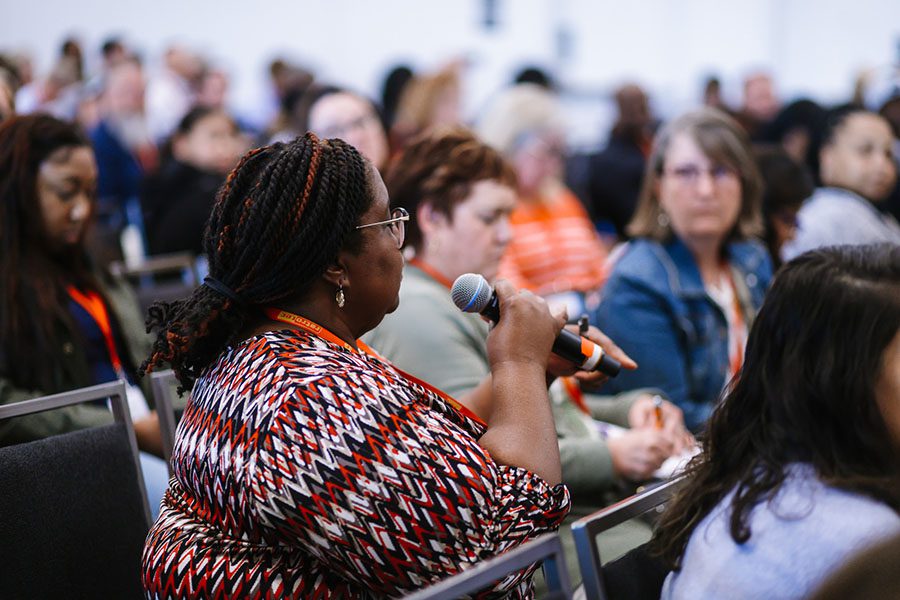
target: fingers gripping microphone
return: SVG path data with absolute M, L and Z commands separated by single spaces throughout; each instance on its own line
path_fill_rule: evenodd
M 577 365 L 580 369 L 588 371 L 597 370 L 612 377 L 617 375 L 621 367 L 620 363 L 606 354 L 600 346 L 583 337 L 563 329 L 556 338 L 552 350 L 557 355 Z M 451 289 L 451 296 L 454 304 L 464 312 L 479 313 L 494 322 L 498 322 L 500 318 L 499 300 L 486 279 L 481 274 L 467 273 L 457 278 Z

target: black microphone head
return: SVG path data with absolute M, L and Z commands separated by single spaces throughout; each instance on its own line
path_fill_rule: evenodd
M 451 296 L 454 303 L 458 308 L 464 312 L 468 312 L 479 313 L 487 307 L 490 302 L 493 291 L 487 280 L 482 275 L 474 273 L 467 273 L 458 277 L 453 284 L 451 291 Z

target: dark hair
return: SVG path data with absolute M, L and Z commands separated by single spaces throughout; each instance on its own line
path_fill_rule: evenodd
M 0 290 L 0 359 L 8 377 L 19 387 L 50 392 L 59 390 L 59 375 L 63 369 L 62 357 L 54 342 L 57 338 L 59 324 L 69 325 L 65 288 L 68 283 L 97 289 L 89 270 L 87 258 L 82 248 L 60 255 L 52 254 L 47 244 L 37 187 L 38 172 L 41 164 L 55 152 L 63 148 L 90 147 L 89 142 L 73 125 L 46 115 L 13 116 L 0 125 Z
M 756 147 L 754 151 L 763 182 L 762 210 L 764 231 L 763 238 L 776 267 L 781 264 L 777 238 L 773 220 L 783 218 L 784 213 L 797 213 L 804 201 L 815 191 L 812 177 L 805 166 L 795 161 L 785 150 L 778 146 Z
M 227 112 L 220 108 L 204 106 L 195 106 L 184 115 L 171 135 L 162 145 L 159 153 L 161 161 L 164 163 L 173 158 L 173 145 L 176 137 L 190 134 L 196 125 L 209 116 L 221 114 L 227 118 L 231 125 L 233 134 L 237 134 L 239 130 L 236 123 Z
M 834 142 L 838 131 L 846 122 L 849 117 L 858 113 L 871 113 L 866 108 L 861 105 L 851 103 L 838 106 L 827 111 L 823 120 L 821 132 L 819 139 L 820 145 L 819 150 L 833 143 Z
M 882 245 L 833 247 L 807 252 L 780 268 L 749 333 L 744 366 L 710 420 L 702 453 L 688 465 L 688 482 L 665 511 L 654 539 L 655 548 L 676 569 L 694 529 L 731 490 L 737 488 L 731 502 L 730 534 L 737 543 L 745 543 L 752 535 L 747 521 L 754 506 L 774 496 L 785 479 L 785 467 L 791 463 L 809 463 L 824 483 L 842 489 L 862 493 L 900 509 L 898 482 L 898 454 L 876 400 L 875 390 L 882 368 L 882 355 L 900 328 L 900 245 Z
M 372 167 L 353 147 L 338 139 L 322 140 L 309 133 L 287 144 L 278 143 L 249 151 L 228 177 L 219 192 L 205 232 L 204 249 L 209 261 L 209 274 L 236 294 L 240 303 L 203 284 L 189 297 L 172 303 L 158 302 L 150 308 L 147 326 L 159 329 L 151 356 L 141 365 L 142 374 L 164 363 L 170 363 L 184 389 L 189 389 L 202 371 L 231 343 L 244 324 L 249 310 L 307 293 L 310 284 L 323 274 L 341 250 L 358 251 L 362 242 L 354 226 L 373 201 Z
M 404 89 L 409 82 L 413 79 L 414 75 L 410 67 L 403 65 L 397 65 L 388 72 L 383 83 L 381 97 L 382 107 L 386 129 L 388 129 L 392 126 L 397 107 Z
M 414 140 L 392 164 L 386 175 L 385 180 L 393 206 L 404 206 L 412 216 L 407 225 L 405 245 L 421 250 L 422 234 L 415 216 L 419 204 L 428 204 L 451 220 L 454 206 L 466 199 L 470 193 L 474 184 L 483 180 L 494 180 L 516 189 L 515 172 L 498 151 L 482 142 L 470 131 L 461 127 L 451 127 L 425 134 Z
M 780 144 L 789 133 L 798 130 L 802 130 L 807 134 L 809 141 L 804 161 L 813 176 L 818 176 L 818 150 L 821 145 L 820 136 L 822 135 L 827 115 L 827 111 L 814 101 L 807 99 L 799 99 L 782 108 L 773 120 L 764 126 L 761 136 L 763 141 L 774 144 Z
M 536 66 L 528 66 L 520 69 L 514 77 L 513 84 L 530 83 L 535 84 L 552 91 L 555 90 L 555 84 L 548 72 L 541 68 Z

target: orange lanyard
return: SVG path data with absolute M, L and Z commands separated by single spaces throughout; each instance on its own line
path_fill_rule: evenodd
M 577 408 L 583 412 L 584 414 L 591 415 L 591 412 L 585 401 L 583 392 L 575 379 L 571 377 L 563 377 L 561 378 L 563 386 Z
M 453 283 L 431 265 L 415 257 L 408 261 L 409 264 L 418 268 L 430 276 L 449 290 L 452 288 Z
M 116 348 L 108 312 L 100 295 L 93 291 L 83 293 L 73 286 L 68 286 L 67 291 L 70 297 L 84 309 L 94 320 L 103 335 L 108 354 L 113 368 L 120 377 L 125 377 L 122 363 Z
M 263 310 L 266 316 L 273 320 L 294 325 L 316 336 L 342 347 L 351 352 L 359 354 L 360 352 L 388 363 L 385 358 L 380 355 L 361 340 L 356 340 L 358 349 L 340 338 L 325 328 L 306 318 L 290 312 L 266 306 Z M 486 427 L 486 423 L 466 407 L 442 391 L 406 372 L 393 365 L 391 365 L 398 373 L 408 381 L 425 389 L 442 398 L 445 402 L 470 419 Z
M 738 295 L 738 291 L 730 270 L 727 277 L 729 286 L 731 286 L 733 298 L 732 307 L 733 337 L 734 352 L 730 362 L 730 370 L 732 376 L 736 376 L 740 370 L 743 361 L 744 345 L 746 342 L 746 325 L 743 316 L 743 312 Z

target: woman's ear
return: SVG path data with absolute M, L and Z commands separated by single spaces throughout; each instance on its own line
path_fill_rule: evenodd
M 324 280 L 335 287 L 340 287 L 345 285 L 348 283 L 347 270 L 341 255 L 340 252 L 335 262 L 328 266 L 322 276 Z
M 416 212 L 416 217 L 419 228 L 422 232 L 424 238 L 433 233 L 438 227 L 446 224 L 447 220 L 446 216 L 442 213 L 434 209 L 430 203 L 423 202 L 418 205 Z

